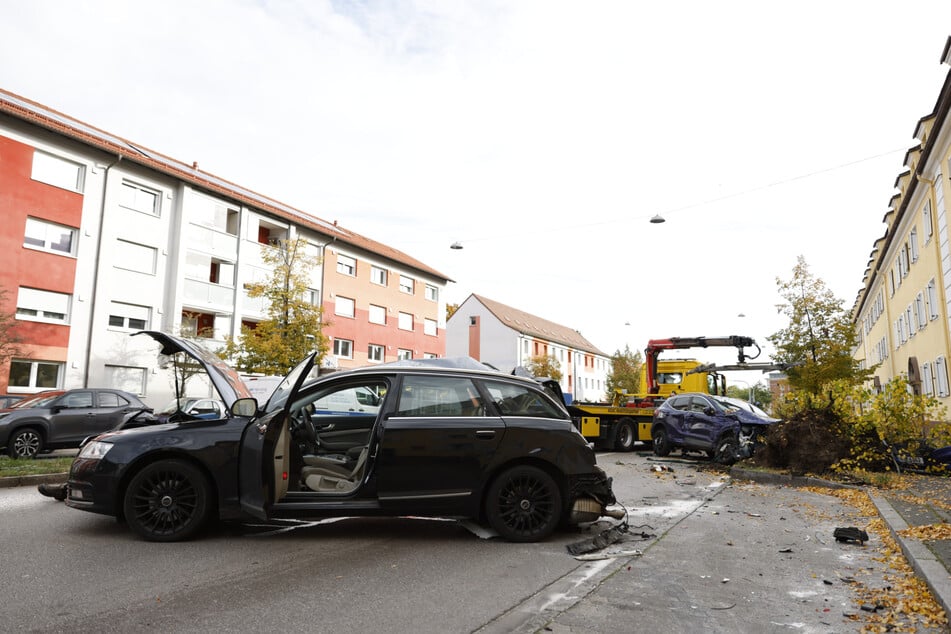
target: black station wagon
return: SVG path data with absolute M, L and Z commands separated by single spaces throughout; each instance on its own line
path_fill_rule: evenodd
M 516 542 L 546 539 L 559 525 L 595 521 L 615 501 L 610 481 L 596 464 L 594 452 L 574 427 L 562 403 L 536 381 L 486 370 L 438 367 L 420 362 L 388 364 L 335 373 L 308 382 L 314 354 L 295 368 L 262 407 L 231 368 L 196 344 L 163 333 L 145 332 L 162 345 L 161 354 L 185 353 L 203 364 L 229 413 L 218 420 L 196 419 L 103 434 L 85 445 L 70 469 L 68 506 L 123 518 L 136 533 L 151 541 L 173 541 L 189 538 L 214 518 L 231 519 L 319 518 L 332 516 L 405 515 L 470 518 L 486 522 L 503 537 Z

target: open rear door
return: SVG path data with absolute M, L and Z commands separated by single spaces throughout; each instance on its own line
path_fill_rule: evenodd
M 258 413 L 244 431 L 239 456 L 239 494 L 242 510 L 259 519 L 269 519 L 274 503 L 281 500 L 288 490 L 290 437 L 288 426 L 290 408 L 301 385 L 313 367 L 316 353 L 313 353 L 292 370 L 269 400 L 264 409 Z

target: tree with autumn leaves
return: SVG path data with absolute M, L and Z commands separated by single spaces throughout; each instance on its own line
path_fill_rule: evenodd
M 951 442 L 951 436 L 934 433 L 945 428 L 934 423 L 945 418 L 934 397 L 912 393 L 903 374 L 898 376 L 879 390 L 872 390 L 867 382 L 874 368 L 865 368 L 852 356 L 858 338 L 851 316 L 822 280 L 813 275 L 804 259 L 800 256 L 789 280 L 777 279 L 778 291 L 786 302 L 778 306 L 788 319 L 788 325 L 767 338 L 776 347 L 773 360 L 788 365 L 787 375 L 791 390 L 782 403 L 773 404 L 775 410 L 785 421 L 771 427 L 766 440 L 766 449 L 758 457 L 771 466 L 788 467 L 797 471 L 820 472 L 830 469 L 847 470 L 855 468 L 889 468 L 889 458 L 883 451 L 884 445 L 902 445 L 912 441 Z
M 251 326 L 243 325 L 238 339 L 228 339 L 221 353 L 232 361 L 233 365 L 242 372 L 284 376 L 310 353 L 316 350 L 318 364 L 330 347 L 322 331 L 321 308 L 307 300 L 309 273 L 319 260 L 306 252 L 307 240 L 299 239 L 280 240 L 264 251 L 262 257 L 273 273 L 265 282 L 249 284 L 248 295 L 252 298 L 263 297 L 267 307 L 267 318 Z

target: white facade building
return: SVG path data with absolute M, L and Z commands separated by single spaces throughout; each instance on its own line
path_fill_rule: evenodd
M 472 294 L 465 300 L 447 321 L 446 355 L 450 357 L 469 356 L 506 372 L 525 365 L 535 356 L 551 356 L 557 360 L 562 372 L 561 389 L 577 401 L 605 401 L 606 378 L 611 369 L 610 356 L 600 351 L 577 331 L 478 295 Z

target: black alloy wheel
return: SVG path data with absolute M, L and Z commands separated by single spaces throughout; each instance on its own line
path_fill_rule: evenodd
M 24 458 L 28 459 L 33 458 L 41 451 L 43 444 L 43 440 L 40 432 L 32 428 L 27 428 L 16 431 L 9 440 L 8 449 L 8 454 L 12 459 Z
M 124 498 L 124 514 L 129 527 L 148 541 L 168 542 L 188 539 L 204 526 L 209 517 L 211 508 L 211 488 L 206 476 L 196 467 L 182 460 L 162 460 L 146 466 L 133 477 L 126 490 Z
M 653 450 L 654 454 L 660 457 L 664 457 L 669 455 L 672 448 L 667 432 L 663 426 L 659 426 L 654 430 L 652 438 L 653 442 Z
M 488 491 L 486 502 L 486 514 L 490 525 L 506 540 L 516 542 L 531 542 L 543 540 L 552 534 L 560 521 L 562 512 L 562 497 L 558 486 L 552 477 L 541 469 L 531 466 L 516 466 L 505 471 L 493 482 Z
M 635 442 L 634 429 L 633 423 L 627 419 L 623 419 L 617 424 L 614 437 L 615 437 L 614 446 L 615 450 L 626 452 L 633 451 Z

